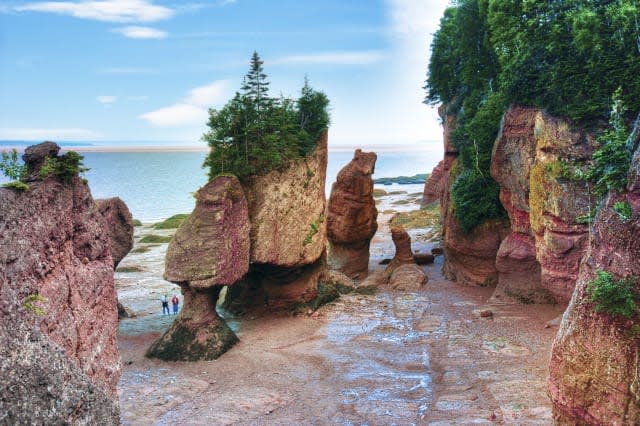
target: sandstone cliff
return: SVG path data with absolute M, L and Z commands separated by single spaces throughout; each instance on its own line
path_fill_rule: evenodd
M 436 166 L 442 170 L 433 170 L 432 175 L 441 175 L 441 181 L 437 184 L 432 182 L 431 185 L 441 188 L 440 201 L 440 209 L 442 221 L 442 238 L 445 257 L 443 268 L 443 274 L 449 279 L 468 285 L 478 285 L 483 286 L 496 284 L 498 277 L 495 261 L 497 252 L 501 242 L 507 232 L 508 224 L 503 221 L 490 221 L 478 227 L 468 234 L 464 233 L 454 216 L 451 195 L 451 188 L 456 178 L 457 160 L 458 153 L 452 142 L 452 133 L 455 128 L 455 117 L 451 115 L 445 115 L 445 108 L 441 107 L 439 112 L 445 124 L 443 136 L 444 144 L 444 158 L 441 165 Z
M 630 318 L 594 310 L 594 304 L 586 290 L 588 282 L 594 279 L 598 271 L 607 271 L 616 279 L 632 279 L 636 292 L 640 290 L 640 163 L 640 149 L 636 149 L 626 193 L 611 193 L 599 210 L 589 240 L 589 251 L 581 265 L 576 287 L 553 345 L 550 366 L 549 391 L 554 404 L 554 415 L 560 424 L 600 424 L 623 425 L 640 424 L 640 337 L 637 312 Z M 616 202 L 626 202 L 631 208 L 631 216 L 626 219 L 612 209 Z
M 593 138 L 586 132 L 574 129 L 567 122 L 532 108 L 512 106 L 504 115 L 492 154 L 491 175 L 500 184 L 500 199 L 509 217 L 509 223 L 498 221 L 487 222 L 465 235 L 453 216 L 450 197 L 450 189 L 455 177 L 451 174 L 456 168 L 456 153 L 449 139 L 456 122 L 452 116 L 444 117 L 445 160 L 434 169 L 433 176 L 441 175 L 441 180 L 429 183 L 431 188 L 441 188 L 440 200 L 443 225 L 443 245 L 446 256 L 443 269 L 446 277 L 468 284 L 498 284 L 493 300 L 512 301 L 530 303 L 568 302 L 576 281 L 580 260 L 585 253 L 588 229 L 578 218 L 588 214 L 593 203 L 585 183 L 564 177 L 563 170 L 574 162 L 584 163 L 590 156 L 595 146 Z
M 134 224 L 132 215 L 124 201 L 117 197 L 106 199 L 99 199 L 95 200 L 99 210 L 105 220 L 111 241 L 111 253 L 113 260 L 113 267 L 116 268 L 119 263 L 129 252 L 133 247 Z
M 109 237 L 103 220 L 91 196 L 88 186 L 77 175 L 64 184 L 52 177 L 38 181 L 39 169 L 47 156 L 55 157 L 59 149 L 54 143 L 46 143 L 28 149 L 24 157 L 29 167 L 30 190 L 23 192 L 0 188 L 0 313 L 0 365 L 2 379 L 0 383 L 0 420 L 12 423 L 39 423 L 118 424 L 118 408 L 115 394 L 120 372 L 120 361 L 116 340 L 117 320 L 116 297 Z

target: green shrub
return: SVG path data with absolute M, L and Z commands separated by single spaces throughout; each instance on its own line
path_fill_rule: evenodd
M 23 303 L 23 307 L 39 316 L 42 316 L 46 314 L 46 310 L 42 307 L 37 305 L 40 303 L 45 303 L 46 299 L 39 294 L 35 293 L 29 295 L 24 299 Z
M 190 214 L 176 214 L 161 222 L 154 224 L 153 227 L 155 229 L 177 229 L 184 221 Z
M 70 151 L 59 157 L 47 157 L 40 171 L 40 178 L 43 179 L 52 176 L 64 183 L 69 183 L 73 177 L 89 170 L 88 168 L 84 167 L 83 162 L 84 157 L 75 151 Z
M 636 313 L 637 309 L 636 301 L 637 295 L 635 289 L 637 278 L 633 277 L 629 277 L 625 279 L 616 280 L 610 272 L 600 270 L 596 272 L 596 278 L 588 282 L 586 289 L 590 297 L 590 301 L 595 304 L 594 309 L 597 312 L 605 312 L 615 316 L 622 316 L 630 318 Z
M 20 191 L 28 191 L 30 190 L 30 186 L 22 181 L 17 180 L 15 181 L 9 182 L 2 185 L 4 187 L 17 190 Z
M 139 242 L 142 243 L 167 243 L 171 241 L 172 237 L 170 236 L 164 236 L 152 234 L 145 236 L 141 238 Z
M 22 164 L 18 158 L 18 154 L 15 148 L 10 153 L 2 152 L 0 158 L 0 170 L 4 175 L 13 180 L 18 181 L 22 180 L 26 172 L 26 165 Z
M 618 201 L 613 204 L 612 209 L 618 214 L 621 219 L 625 222 L 630 220 L 632 216 L 632 209 L 630 204 L 626 201 Z
M 142 222 L 141 221 L 137 219 L 133 219 L 133 224 L 135 227 L 142 226 Z
M 489 219 L 503 218 L 506 217 L 506 213 L 499 200 L 499 186 L 491 177 L 483 175 L 474 170 L 465 170 L 458 177 L 454 183 L 451 192 L 454 205 L 454 216 L 458 221 L 463 231 L 469 233 L 477 226 Z

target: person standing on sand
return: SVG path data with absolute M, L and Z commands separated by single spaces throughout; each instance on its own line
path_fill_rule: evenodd
M 171 300 L 173 307 L 173 314 L 176 315 L 178 314 L 179 304 L 179 299 L 177 295 L 175 294 L 174 294 Z
M 165 309 L 166 311 L 166 315 L 169 315 L 170 313 L 169 307 L 168 304 L 168 299 L 166 294 L 161 297 L 161 298 L 163 313 L 164 316 L 165 314 Z

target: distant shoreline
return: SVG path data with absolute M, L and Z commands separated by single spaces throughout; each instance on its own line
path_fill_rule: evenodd
M 60 150 L 65 151 L 71 150 L 82 153 L 142 153 L 147 152 L 154 153 L 201 152 L 205 153 L 209 151 L 209 146 L 158 145 L 104 146 L 97 145 L 91 146 L 86 146 L 62 145 Z M 329 146 L 329 152 L 353 152 L 357 149 L 362 149 L 363 151 L 384 152 L 407 152 L 424 151 L 440 153 L 442 147 L 441 143 L 436 144 L 418 143 L 413 144 L 400 144 L 396 145 L 392 144 L 370 145 L 347 145 Z M 11 145 L 0 145 L 0 152 L 15 149 L 21 153 L 25 147 L 36 144 L 36 142 Z

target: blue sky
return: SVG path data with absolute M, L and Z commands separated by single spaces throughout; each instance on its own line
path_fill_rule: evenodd
M 218 0 L 198 1 L 122 0 L 68 1 L 3 1 L 0 7 L 0 139 L 24 140 L 99 141 L 151 142 L 175 145 L 197 145 L 206 127 L 207 107 L 221 107 L 239 87 L 254 49 L 262 56 L 271 85 L 271 95 L 297 96 L 306 73 L 313 87 L 326 93 L 332 102 L 331 145 L 409 144 L 442 138 L 435 110 L 421 104 L 430 40 L 448 0 Z

